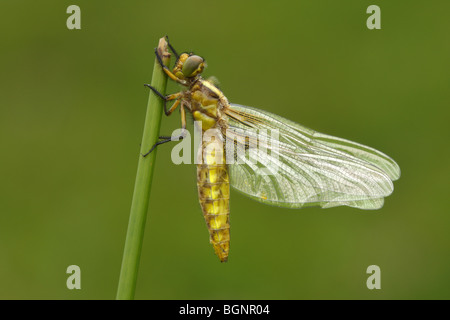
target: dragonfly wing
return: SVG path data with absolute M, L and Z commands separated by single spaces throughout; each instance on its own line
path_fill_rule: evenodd
M 330 147 L 336 150 L 339 150 L 377 166 L 381 169 L 394 181 L 400 178 L 400 169 L 397 163 L 391 158 L 385 154 L 373 148 L 354 142 L 341 138 L 335 137 L 317 132 L 314 135 L 314 142 L 317 144 L 322 144 Z
M 226 111 L 229 126 L 226 136 L 228 149 L 228 140 L 241 140 L 234 145 L 240 145 L 243 152 L 234 152 L 235 163 L 229 165 L 232 186 L 258 201 L 284 207 L 297 208 L 307 206 L 320 206 L 324 208 L 343 205 L 365 209 L 377 209 L 382 207 L 385 197 L 393 192 L 392 180 L 399 176 L 398 167 L 393 160 L 376 150 L 342 139 L 321 134 L 282 117 L 258 109 L 232 104 Z M 253 140 L 257 141 L 259 148 L 251 148 L 248 143 Z M 278 136 L 274 138 L 271 133 L 278 130 Z M 267 152 L 261 152 L 261 146 L 265 148 Z M 261 131 L 250 130 L 256 128 Z
M 394 181 L 400 177 L 400 169 L 397 163 L 391 158 L 385 154 L 373 148 L 345 139 L 317 132 L 290 120 L 269 112 L 255 108 L 235 104 L 231 104 L 230 111 L 234 114 L 245 114 L 246 121 L 246 125 L 252 125 L 261 126 L 261 121 L 264 128 L 268 128 L 277 129 L 286 136 L 291 136 L 291 141 L 295 143 L 298 138 L 302 142 L 306 141 L 316 146 L 323 148 L 328 147 L 336 151 L 341 151 L 347 154 L 370 163 L 380 168 Z

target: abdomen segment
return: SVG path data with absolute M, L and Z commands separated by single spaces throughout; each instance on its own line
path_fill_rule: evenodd
M 229 197 L 229 179 L 227 166 L 223 155 L 223 145 L 221 152 L 218 144 L 217 148 L 207 152 L 202 153 L 203 163 L 197 165 L 198 187 L 199 200 L 210 235 L 210 241 L 214 248 L 215 252 L 222 262 L 227 261 L 229 252 L 230 244 Z M 203 151 L 206 145 L 214 143 L 223 143 L 213 141 L 208 143 L 204 143 L 202 147 Z

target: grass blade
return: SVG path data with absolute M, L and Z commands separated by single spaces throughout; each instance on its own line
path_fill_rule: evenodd
M 121 300 L 132 300 L 134 296 L 141 252 L 146 219 L 149 203 L 151 186 L 156 157 L 157 147 L 148 156 L 144 157 L 139 154 L 139 159 L 136 179 L 130 214 L 119 281 L 116 299 Z M 143 135 L 140 153 L 145 155 L 158 140 L 163 107 L 163 100 L 150 90 Z M 155 59 L 151 85 L 161 93 L 165 94 L 167 82 L 167 77 L 156 59 Z M 169 65 L 170 59 L 170 55 L 167 50 L 167 42 L 165 38 L 161 38 L 159 42 L 158 49 L 165 65 Z

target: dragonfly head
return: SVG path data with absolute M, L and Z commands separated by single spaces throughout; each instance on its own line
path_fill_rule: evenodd
M 205 61 L 202 57 L 195 55 L 191 53 L 184 53 L 180 55 L 180 56 L 174 68 L 173 72 L 177 77 L 181 79 L 192 78 L 196 76 L 202 72 L 206 65 Z

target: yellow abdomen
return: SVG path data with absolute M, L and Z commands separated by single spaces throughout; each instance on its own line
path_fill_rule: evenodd
M 225 162 L 224 148 L 222 142 L 213 140 L 214 141 L 203 142 L 200 152 L 201 152 L 202 163 L 197 165 L 198 191 L 200 203 L 203 213 L 210 235 L 210 241 L 214 248 L 215 252 L 222 262 L 227 261 L 229 252 L 230 244 L 229 199 L 229 179 L 227 166 Z

